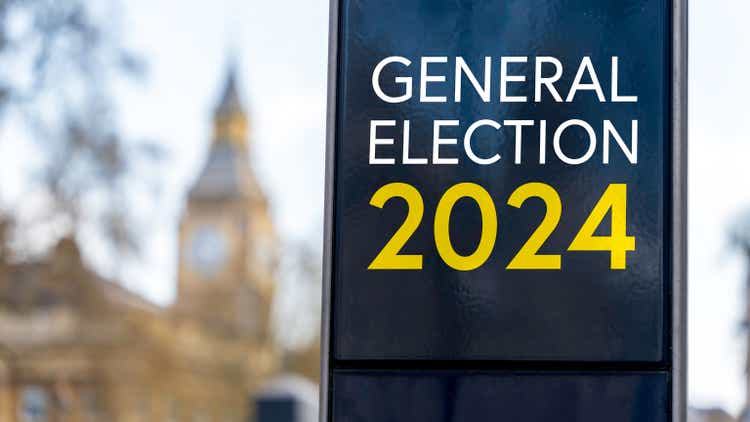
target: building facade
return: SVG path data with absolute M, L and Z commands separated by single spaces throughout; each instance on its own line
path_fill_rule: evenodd
M 0 422 L 164 421 L 224 422 L 253 420 L 252 396 L 270 379 L 281 371 L 284 360 L 275 346 L 270 326 L 271 305 L 274 297 L 277 240 L 266 199 L 254 175 L 248 159 L 248 119 L 240 101 L 234 70 L 230 70 L 215 113 L 213 134 L 205 165 L 190 191 L 179 229 L 179 254 L 176 302 L 166 308 L 157 306 L 86 269 L 75 241 L 63 238 L 46 259 L 30 263 L 14 262 L 0 247 Z

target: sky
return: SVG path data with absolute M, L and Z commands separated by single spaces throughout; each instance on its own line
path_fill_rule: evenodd
M 746 100 L 750 95 L 747 73 L 750 63 L 749 51 L 750 39 L 747 23 L 750 12 L 750 3 L 742 0 L 721 0 L 707 1 L 695 0 L 690 3 L 690 31 L 689 180 L 689 389 L 691 401 L 698 405 L 720 404 L 736 412 L 744 402 L 743 360 L 744 340 L 740 326 L 745 289 L 742 283 L 746 272 L 743 261 L 729 246 L 727 239 L 734 222 L 750 209 L 750 177 L 748 173 L 747 156 L 750 151 L 750 114 Z
M 265 1 L 129 0 L 123 3 L 120 28 L 126 45 L 139 52 L 149 65 L 146 78 L 140 83 L 121 83 L 114 87 L 121 126 L 126 136 L 158 141 L 169 154 L 161 170 L 165 187 L 156 217 L 160 222 L 150 235 L 144 261 L 125 270 L 124 284 L 157 302 L 168 303 L 174 295 L 177 230 L 185 193 L 201 167 L 210 139 L 211 117 L 230 55 L 235 57 L 239 66 L 240 89 L 249 110 L 251 124 L 250 157 L 263 187 L 269 193 L 276 222 L 283 239 L 320 242 L 322 227 L 325 118 L 325 95 L 328 21 L 327 0 Z M 744 210 L 750 210 L 750 180 L 747 159 L 750 149 L 750 112 L 747 108 L 750 32 L 747 25 L 750 3 L 745 0 L 694 0 L 690 4 L 689 219 L 689 398 L 697 406 L 721 405 L 736 414 L 744 402 L 743 360 L 744 340 L 740 325 L 744 295 L 745 265 L 726 241 L 733 223 Z

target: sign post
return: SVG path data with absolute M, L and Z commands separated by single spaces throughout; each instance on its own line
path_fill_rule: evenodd
M 683 0 L 332 0 L 331 15 L 321 421 L 575 421 L 579 422 L 684 421 L 685 245 L 686 9 Z

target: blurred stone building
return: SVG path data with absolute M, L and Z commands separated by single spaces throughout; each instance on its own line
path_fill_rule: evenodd
M 34 262 L 13 262 L 3 251 L 0 257 L 0 422 L 159 421 L 222 422 L 254 420 L 252 397 L 288 363 L 274 345 L 270 324 L 271 303 L 274 295 L 277 240 L 266 200 L 253 174 L 248 158 L 248 120 L 237 92 L 235 74 L 231 69 L 214 115 L 214 134 L 205 165 L 188 195 L 186 210 L 180 223 L 177 298 L 170 307 L 157 306 L 86 269 L 74 240 L 62 239 L 47 258 Z M 308 357 L 301 359 L 303 371 L 314 375 L 317 359 Z

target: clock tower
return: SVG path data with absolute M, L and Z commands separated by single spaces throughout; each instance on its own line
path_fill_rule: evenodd
M 276 264 L 276 241 L 267 201 L 250 166 L 248 136 L 249 122 L 238 93 L 235 66 L 230 66 L 219 102 L 214 113 L 212 138 L 204 167 L 189 192 L 179 231 L 179 255 L 178 288 L 176 308 L 179 315 L 198 322 L 210 328 L 213 333 L 259 340 L 266 339 L 269 333 L 270 308 L 274 290 L 273 275 Z

